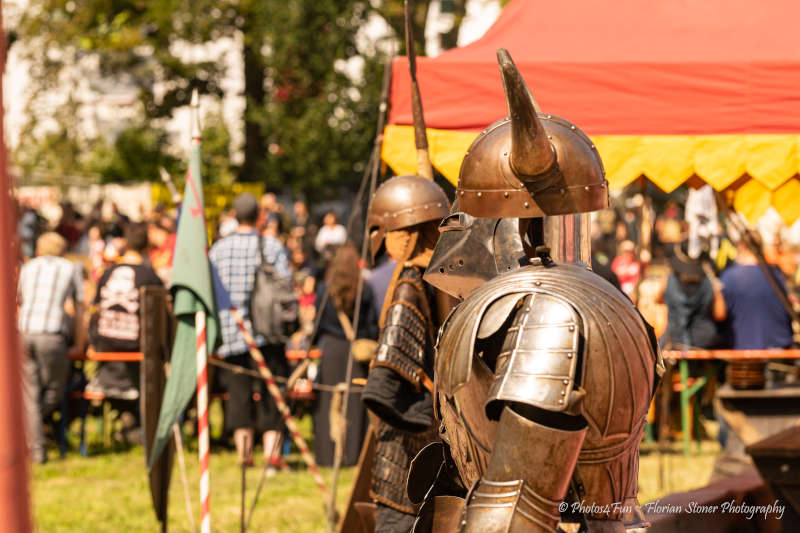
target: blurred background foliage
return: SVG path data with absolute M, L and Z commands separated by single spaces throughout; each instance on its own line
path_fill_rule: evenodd
M 31 0 L 13 33 L 29 64 L 30 90 L 27 119 L 13 160 L 23 173 L 60 177 L 76 175 L 89 180 L 108 182 L 158 180 L 159 165 L 176 175 L 185 171 L 184 139 L 171 138 L 165 126 L 175 110 L 188 104 L 193 89 L 219 99 L 227 76 L 241 75 L 245 102 L 238 165 L 231 164 L 231 135 L 219 112 L 205 117 L 204 148 L 208 182 L 261 181 L 269 188 L 324 200 L 357 183 L 368 159 L 374 137 L 383 67 L 389 59 L 384 49 L 403 53 L 403 0 L 159 0 Z M 124 86 L 136 90 L 136 110 L 131 116 L 121 117 L 114 132 L 85 133 L 81 123 L 81 74 L 88 68 L 103 80 L 102 87 Z M 191 60 L 225 37 L 237 42 L 244 72 L 227 72 L 223 61 Z M 415 44 L 419 55 L 424 53 L 424 31 L 430 1 L 417 1 L 414 6 Z M 454 47 L 467 0 L 446 0 L 443 4 L 455 17 L 454 27 L 441 41 Z M 382 17 L 391 32 L 386 36 L 393 44 L 365 37 L 360 31 L 374 16 Z M 42 116 L 42 103 L 55 94 L 66 94 L 65 98 Z

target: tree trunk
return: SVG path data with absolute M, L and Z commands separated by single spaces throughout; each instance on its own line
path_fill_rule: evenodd
M 466 14 L 466 8 L 467 0 L 453 0 L 453 10 L 454 20 L 453 27 L 447 32 L 441 35 L 441 44 L 443 50 L 448 50 L 457 46 L 460 26 Z
M 265 96 L 264 83 L 265 78 L 264 69 L 261 59 L 261 52 L 257 43 L 249 43 L 245 41 L 243 48 L 245 86 L 244 92 L 246 100 L 245 117 L 245 132 L 244 161 L 239 174 L 239 181 L 258 181 L 262 179 L 263 159 L 267 152 L 261 126 L 253 118 L 253 113 L 264 105 Z M 248 30 L 244 29 L 245 36 Z

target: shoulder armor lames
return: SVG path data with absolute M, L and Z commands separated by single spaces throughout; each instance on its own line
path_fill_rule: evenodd
M 432 372 L 432 359 L 433 333 L 428 304 L 420 270 L 414 265 L 405 265 L 393 286 L 391 296 L 391 301 L 384 317 L 384 322 L 378 340 L 378 346 L 372 366 L 389 368 L 411 384 L 418 393 L 423 386 L 430 385 L 430 376 Z
M 380 334 L 376 356 L 373 365 L 389 367 L 420 391 L 421 383 L 420 371 L 429 373 L 430 369 L 426 367 L 426 354 L 430 346 L 428 342 L 430 337 L 429 324 L 418 304 L 402 297 L 406 292 L 399 283 L 404 280 L 413 285 L 421 279 L 416 269 L 405 269 L 398 282 L 398 288 L 393 295 L 395 298 L 386 313 L 384 325 Z
M 497 400 L 518 402 L 553 411 L 565 411 L 571 414 L 579 414 L 583 391 L 573 391 L 580 357 L 581 320 L 574 308 L 562 297 L 541 293 L 533 293 L 524 299 L 522 308 L 517 311 L 512 324 L 507 331 L 504 346 L 497 359 L 495 372 L 496 378 L 487 398 L 487 404 Z M 491 307 L 486 315 L 491 315 Z

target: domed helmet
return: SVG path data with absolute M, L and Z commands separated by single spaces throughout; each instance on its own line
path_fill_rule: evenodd
M 602 209 L 608 206 L 607 183 L 601 159 L 594 144 L 577 126 L 559 117 L 537 112 L 533 97 L 507 51 L 500 48 L 498 56 L 510 116 L 495 122 L 482 132 L 469 148 L 461 165 L 457 194 L 461 210 L 475 217 L 514 218 L 527 218 L 578 213 Z
M 449 214 L 449 202 L 443 190 L 433 180 L 416 175 L 405 175 L 392 178 L 381 184 L 371 200 L 367 218 L 367 224 L 369 229 L 371 252 L 373 261 L 378 253 L 388 232 L 411 227 L 425 222 L 441 220 Z

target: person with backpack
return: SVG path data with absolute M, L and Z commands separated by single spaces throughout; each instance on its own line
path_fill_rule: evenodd
M 256 226 L 259 213 L 259 203 L 252 194 L 242 193 L 234 199 L 233 208 L 238 224 L 236 232 L 216 242 L 209 251 L 209 258 L 230 298 L 232 305 L 238 309 L 248 330 L 252 332 L 270 370 L 276 376 L 287 376 L 288 370 L 284 348 L 293 309 L 296 317 L 296 299 L 293 306 L 288 253 L 279 240 L 273 237 L 259 235 Z M 225 410 L 225 428 L 233 432 L 239 463 L 248 465 L 253 463 L 252 450 L 256 432 L 262 436 L 264 461 L 276 461 L 275 455 L 279 451 L 282 426 L 281 416 L 263 381 L 224 369 L 219 369 L 218 380 L 228 394 Z M 223 343 L 215 354 L 228 363 L 257 370 L 231 311 L 221 308 L 219 313 Z

